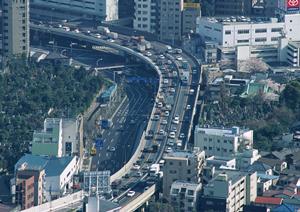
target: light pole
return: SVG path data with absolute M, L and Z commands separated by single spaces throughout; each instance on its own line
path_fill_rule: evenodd
M 53 53 L 54 51 L 55 40 L 51 40 L 53 41 L 49 41 L 48 44 L 52 45 L 52 49 Z
M 99 66 L 99 62 L 103 60 L 103 58 L 99 58 L 96 62 L 96 66 L 98 67 Z
M 73 45 L 77 45 L 77 43 L 70 42 L 72 43 L 70 43 L 71 51 L 71 59 L 72 57 L 73 49 Z

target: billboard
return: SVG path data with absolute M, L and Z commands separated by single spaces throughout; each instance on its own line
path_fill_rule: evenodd
M 300 0 L 287 0 L 287 11 L 298 11 L 300 6 Z

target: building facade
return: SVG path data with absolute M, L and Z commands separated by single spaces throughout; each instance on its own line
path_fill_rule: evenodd
M 159 9 L 158 11 L 159 5 L 159 0 L 135 0 L 135 7 L 134 5 L 135 11 L 135 16 L 133 24 L 135 29 L 152 33 L 156 33 L 159 32 Z
M 164 198 L 169 199 L 170 192 L 172 184 L 175 180 L 181 180 L 186 181 L 192 183 L 200 183 L 200 174 L 203 168 L 205 160 L 205 155 L 204 151 L 195 150 L 194 152 L 175 152 L 167 154 L 164 158 L 165 162 L 163 169 L 164 176 L 163 179 L 163 194 Z
M 197 18 L 201 16 L 201 11 L 200 4 L 198 3 L 184 3 L 184 6 L 182 14 L 182 34 L 185 35 L 194 32 L 196 32 L 196 22 Z
M 16 180 L 16 187 L 15 204 L 20 206 L 22 210 L 27 209 L 34 206 L 34 176 L 21 176 L 19 175 Z
M 214 15 L 217 16 L 224 16 L 245 15 L 249 15 L 251 14 L 252 2 L 251 0 L 215 0 L 214 3 Z
M 237 153 L 242 149 L 248 147 L 253 147 L 253 130 L 242 130 L 237 127 L 233 127 L 232 129 L 208 128 L 202 128 L 196 125 L 194 137 L 195 147 L 201 148 L 199 150 L 204 150 L 207 157 L 212 156 L 222 156 L 224 157 L 231 156 Z
M 203 40 L 214 42 L 218 45 L 218 50 L 220 54 L 219 60 L 226 61 L 231 61 L 235 63 L 252 58 L 260 58 L 268 62 L 278 62 L 276 61 L 286 62 L 286 54 L 288 41 L 295 41 L 299 40 L 298 34 L 300 33 L 300 29 L 297 27 L 300 23 L 300 14 L 287 14 L 281 19 L 276 18 L 238 17 L 212 18 L 198 18 L 197 23 L 197 33 L 199 33 Z
M 12 56 L 25 55 L 27 58 L 29 55 L 29 0 L 2 0 L 2 17 L 3 23 L 2 27 L 3 31 L 2 36 L 2 52 L 4 60 Z
M 287 52 L 287 61 L 289 64 L 290 65 L 294 67 L 300 67 L 300 41 L 292 41 L 288 43 Z
M 81 0 L 31 0 L 31 15 L 34 17 L 38 17 L 51 19 L 55 18 L 62 19 L 67 19 L 80 18 L 78 17 L 89 19 L 109 21 L 118 19 L 118 0 L 87 0 L 85 1 Z
M 250 202 L 254 202 L 257 195 L 257 176 L 256 172 L 252 173 L 244 173 L 233 171 L 226 171 L 220 173 L 215 177 L 206 185 L 203 188 L 203 196 L 199 199 L 198 211 L 208 212 L 209 211 L 214 211 L 219 212 L 223 211 L 232 212 L 236 212 L 243 211 L 243 206 L 250 204 Z
M 40 131 L 34 131 L 33 135 L 32 148 L 32 154 L 37 155 L 42 155 L 55 156 L 59 157 L 66 156 L 78 153 L 79 149 L 79 130 L 78 121 L 74 119 L 47 118 L 44 122 L 44 128 Z
M 183 4 L 183 0 L 161 0 L 160 5 L 160 39 L 163 41 L 169 42 L 174 44 L 176 42 L 181 41 L 182 37 L 182 18 Z
M 176 181 L 172 184 L 170 192 L 171 206 L 177 211 L 185 211 L 187 212 L 196 210 L 196 204 L 199 193 L 201 189 L 201 184 L 182 181 Z
M 43 167 L 37 166 L 31 166 L 26 163 L 21 163 L 15 166 L 15 176 L 12 182 L 12 190 L 11 188 L 13 199 L 13 204 L 14 202 L 22 207 L 27 208 L 39 205 L 45 202 L 45 195 L 44 191 L 45 183 L 45 171 Z

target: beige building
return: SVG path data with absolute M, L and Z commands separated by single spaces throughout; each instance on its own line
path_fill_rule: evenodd
M 164 41 L 170 42 L 172 43 L 180 41 L 182 38 L 182 17 L 183 5 L 183 0 L 161 0 L 160 7 L 160 39 Z
M 196 210 L 196 206 L 197 198 L 201 189 L 201 184 L 196 183 L 192 183 L 184 181 L 176 181 L 172 184 L 170 194 L 172 207 L 177 211 L 182 211 L 187 212 L 194 211 Z
M 207 157 L 212 156 L 230 156 L 234 155 L 239 152 L 243 149 L 248 148 L 252 148 L 253 144 L 253 130 L 243 130 L 238 127 L 234 127 L 230 129 L 212 128 L 202 128 L 196 125 L 194 136 L 195 143 L 195 147 L 199 147 L 202 150 L 204 150 Z
M 200 183 L 200 174 L 203 168 L 205 160 L 205 152 L 195 149 L 194 152 L 173 152 L 168 154 L 164 157 L 165 163 L 163 169 L 164 176 L 163 179 L 163 194 L 164 198 L 169 199 L 170 191 L 173 182 L 177 180 L 181 180 L 186 181 L 192 183 Z
M 210 211 L 217 211 L 236 212 L 243 211 L 243 206 L 250 204 L 250 202 L 254 202 L 257 195 L 257 172 L 251 173 L 235 171 L 228 171 L 223 171 L 216 175 L 208 184 L 203 187 L 203 196 L 200 198 L 199 207 L 198 209 L 203 212 Z
M 29 0 L 2 0 L 3 16 L 3 54 L 4 58 L 6 58 L 15 55 L 20 55 L 25 54 L 28 58 L 29 54 Z

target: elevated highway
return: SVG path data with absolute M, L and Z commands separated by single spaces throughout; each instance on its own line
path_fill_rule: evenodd
M 158 108 L 156 104 L 153 108 L 151 114 L 147 127 L 142 136 L 139 144 L 135 152 L 129 161 L 121 169 L 111 176 L 111 182 L 121 178 L 123 182 L 119 186 L 119 191 L 114 201 L 119 203 L 122 207 L 122 211 L 134 211 L 143 205 L 156 192 L 156 184 L 157 178 L 150 177 L 148 167 L 154 163 L 158 163 L 166 152 L 181 148 L 176 146 L 176 142 L 181 134 L 185 135 L 185 140 L 189 141 L 190 130 L 194 112 L 187 108 L 188 104 L 194 106 L 197 99 L 197 92 L 191 93 L 191 87 L 197 91 L 199 87 L 200 67 L 196 60 L 187 54 L 181 52 L 179 60 L 178 54 L 166 54 L 167 46 L 155 41 L 151 42 L 152 47 L 147 56 L 137 51 L 135 45 L 123 46 L 123 41 L 130 42 L 130 37 L 124 35 L 120 35 L 114 41 L 107 39 L 100 39 L 88 34 L 66 31 L 60 28 L 31 24 L 31 29 L 33 32 L 46 33 L 81 41 L 98 46 L 106 46 L 137 58 L 138 61 L 146 64 L 158 73 L 159 81 L 158 92 L 156 98 L 156 103 L 160 102 L 163 95 L 165 102 L 166 98 L 171 106 L 168 114 L 162 108 Z M 186 73 L 189 76 L 187 82 L 183 83 L 179 77 Z M 153 139 L 146 139 L 146 135 L 149 131 L 153 131 L 154 135 Z M 151 149 L 154 144 L 158 145 L 157 151 L 149 152 L 144 149 Z M 182 68 L 182 61 L 187 61 L 188 67 Z M 138 171 L 132 169 L 134 164 L 139 164 Z M 130 196 L 127 195 L 128 191 L 134 191 L 136 195 Z M 175 116 L 179 116 L 179 123 L 173 122 Z M 176 133 L 174 137 L 169 135 L 172 132 Z M 174 70 L 178 75 L 174 78 Z

